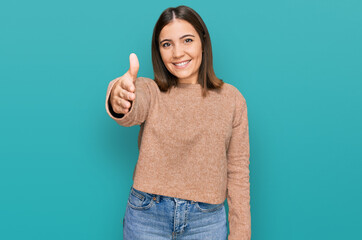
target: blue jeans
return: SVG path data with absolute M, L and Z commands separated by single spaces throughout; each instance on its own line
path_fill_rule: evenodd
M 227 234 L 226 213 L 224 203 L 218 204 L 212 204 L 154 194 L 147 193 L 136 189 L 132 186 L 130 190 L 127 206 L 123 222 L 123 240 L 215 240 L 227 240 Z

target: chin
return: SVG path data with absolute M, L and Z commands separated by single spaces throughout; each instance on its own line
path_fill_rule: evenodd
M 173 75 L 178 79 L 186 79 L 191 77 L 191 75 Z
M 170 71 L 174 76 L 180 79 L 183 79 L 188 78 L 192 76 L 192 73 L 191 72 L 187 72 L 183 73 L 181 71 L 181 73 L 177 71 L 173 71 L 173 72 Z

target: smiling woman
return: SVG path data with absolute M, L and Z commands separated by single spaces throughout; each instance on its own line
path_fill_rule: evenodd
M 217 78 L 213 69 L 211 42 L 207 28 L 200 16 L 191 8 L 184 6 L 164 10 L 155 25 L 152 40 L 152 60 L 155 78 L 137 77 L 139 63 L 135 54 L 130 54 L 130 68 L 124 75 L 111 81 L 108 87 L 106 97 L 106 109 L 109 116 L 122 126 L 128 127 L 140 124 L 138 143 L 139 156 L 133 175 L 133 183 L 129 193 L 127 206 L 123 222 L 123 240 L 176 239 L 250 240 L 251 234 L 249 166 L 249 136 L 246 100 L 237 88 Z M 230 209 L 228 215 L 230 234 L 227 236 L 227 221 L 224 203 L 226 198 Z
M 160 31 L 160 51 L 163 63 L 166 65 L 167 70 L 177 78 L 179 83 L 187 83 L 198 84 L 198 74 L 202 59 L 202 45 L 201 40 L 193 26 L 185 20 L 177 19 L 175 18 Z
M 201 84 L 203 96 L 207 95 L 207 89 L 217 89 L 222 87 L 223 83 L 221 79 L 217 78 L 214 72 L 213 65 L 211 41 L 207 27 L 197 12 L 190 8 L 185 6 L 180 6 L 176 8 L 169 8 L 164 11 L 159 18 L 154 28 L 152 40 L 152 59 L 155 79 L 161 91 L 167 91 L 170 87 L 178 85 L 179 83 Z

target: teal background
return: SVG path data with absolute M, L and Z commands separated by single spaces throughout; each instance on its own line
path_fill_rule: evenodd
M 54 240 L 63 239 L 122 239 L 122 221 L 138 155 L 137 142 L 139 126 L 128 128 L 119 126 L 105 112 L 105 96 L 108 83 L 128 70 L 130 53 L 135 51 L 140 61 L 139 76 L 153 77 L 150 43 L 154 24 L 164 9 L 184 4 L 194 8 L 204 20 L 210 32 L 213 48 L 215 72 L 221 79 L 237 87 L 246 99 L 248 108 L 251 154 L 250 161 L 252 240 L 277 240 L 362 239 L 362 185 L 362 126 L 362 2 L 357 0 L 221 1 L 68 1 L 23 1 L 2 2 L 0 9 L 1 42 L 0 47 L 1 111 L 0 194 L 0 239 Z

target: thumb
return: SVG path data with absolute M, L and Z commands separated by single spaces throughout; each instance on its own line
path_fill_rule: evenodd
M 139 68 L 139 62 L 136 54 L 135 53 L 131 53 L 129 57 L 130 64 L 129 73 L 130 75 L 133 79 L 134 82 L 136 80 Z

